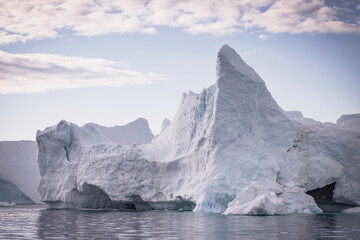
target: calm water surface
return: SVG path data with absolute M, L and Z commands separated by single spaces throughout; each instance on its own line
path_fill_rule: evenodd
M 194 239 L 315 239 L 360 239 L 360 214 L 333 214 L 311 215 L 306 214 L 300 215 L 272 216 L 225 216 L 218 214 L 211 214 L 187 212 L 156 211 L 142 212 L 99 211 L 73 210 L 48 210 L 42 206 L 32 206 L 28 207 L 0 207 L 0 239 Z

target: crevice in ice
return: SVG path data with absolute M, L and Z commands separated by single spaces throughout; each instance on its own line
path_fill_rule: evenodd
M 293 141 L 293 145 L 286 151 L 289 152 L 293 149 L 299 147 L 299 145 L 301 142 L 301 140 L 300 139 L 296 139 Z M 301 137 L 303 137 L 302 134 Z
M 323 210 L 325 212 L 340 212 L 348 208 L 354 207 L 353 205 L 338 203 L 334 201 L 333 200 L 333 192 L 335 188 L 336 184 L 336 182 L 334 182 L 330 184 L 323 187 L 308 191 L 306 193 L 314 198 L 315 201 L 319 208 Z
M 203 118 L 204 115 L 206 110 L 206 93 L 204 90 L 201 94 L 200 104 L 198 106 L 198 113 L 200 118 Z
M 64 149 L 66 153 L 67 160 L 70 162 L 69 150 L 73 143 L 73 130 L 70 122 L 68 125 L 70 141 L 68 146 L 66 146 L 65 144 Z
M 67 147 L 68 146 L 64 146 L 64 148 L 67 160 L 68 160 L 69 163 L 70 161 L 69 155 L 69 151 Z
M 68 148 L 69 146 L 70 148 L 73 143 L 73 130 L 70 122 L 68 125 L 68 126 L 70 137 L 70 142 Z

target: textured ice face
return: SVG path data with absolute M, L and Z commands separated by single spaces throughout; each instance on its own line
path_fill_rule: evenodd
M 279 197 L 275 194 L 282 191 L 279 189 L 271 189 L 267 186 L 263 186 L 253 181 L 250 185 L 238 192 L 236 198 L 228 204 L 228 207 L 224 213 L 224 214 L 229 215 L 239 214 L 258 215 L 266 215 L 285 214 L 289 213 L 284 203 L 284 198 Z
M 171 123 L 148 144 L 127 146 L 115 143 L 106 134 L 93 126 L 82 129 L 71 123 L 73 131 L 73 141 L 68 150 L 69 162 L 63 147 L 69 146 L 71 141 L 68 123 L 62 122 L 37 134 L 38 148 L 38 158 L 41 175 L 39 190 L 43 201 L 50 203 L 59 203 L 63 206 L 79 206 L 93 198 L 86 199 L 89 193 L 84 186 L 93 186 L 109 197 L 109 201 L 122 202 L 132 201 L 134 194 L 146 202 L 174 201 L 177 196 L 196 202 L 196 211 L 221 212 L 228 214 L 275 214 L 298 213 L 317 213 L 321 211 L 310 196 L 306 195 L 307 191 L 337 182 L 334 192 L 334 200 L 345 203 L 360 204 L 360 180 L 358 174 L 360 167 L 360 137 L 357 133 L 297 116 L 295 120 L 291 119 L 277 104 L 267 89 L 265 83 L 253 69 L 245 63 L 233 49 L 226 45 L 219 50 L 217 61 L 217 82 L 199 94 L 191 92 L 183 95 L 177 112 Z M 122 137 L 114 133 L 113 139 Z

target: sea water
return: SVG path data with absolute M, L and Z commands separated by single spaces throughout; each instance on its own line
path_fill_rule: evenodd
M 111 210 L 48 210 L 44 205 L 31 206 L 0 207 L 0 239 L 193 239 L 302 239 L 360 239 L 360 214 L 321 214 L 317 215 L 307 214 L 296 214 L 281 216 L 226 216 L 219 214 L 214 214 L 191 212 L 161 211 L 126 212 Z

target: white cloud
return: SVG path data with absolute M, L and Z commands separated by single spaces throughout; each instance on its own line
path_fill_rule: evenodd
M 258 39 L 263 40 L 267 40 L 268 38 L 268 36 L 264 34 L 260 34 L 258 37 Z
M 264 50 L 263 48 L 260 48 L 258 49 L 246 51 L 241 53 L 241 55 L 248 55 L 259 54 L 263 54 Z
M 337 13 L 342 11 L 337 7 L 332 7 L 326 6 L 324 0 L 309 0 L 305 1 L 301 0 L 277 0 L 272 3 L 266 11 L 262 11 L 256 8 L 251 9 L 243 15 L 242 19 L 247 21 L 247 26 L 251 28 L 254 27 L 262 29 L 268 32 L 277 33 L 287 32 L 294 33 L 310 33 L 314 32 L 319 33 L 360 33 L 360 26 L 355 17 L 352 24 L 341 20 Z
M 7 44 L 20 41 L 25 42 L 32 39 L 51 38 L 57 37 L 60 29 L 69 29 L 80 35 L 87 36 L 102 35 L 112 33 L 128 33 L 137 32 L 145 34 L 155 34 L 158 26 L 168 26 L 182 29 L 191 34 L 202 34 L 223 35 L 237 33 L 253 28 L 273 33 L 287 32 L 294 33 L 323 33 L 327 32 L 340 33 L 360 33 L 360 25 L 356 17 L 356 9 L 360 6 L 334 6 L 326 5 L 325 0 L 216 0 L 124 0 L 120 1 L 110 0 L 78 0 L 74 1 L 68 0 L 12 0 L 0 2 L 0 44 Z M 355 17 L 341 20 L 341 14 L 345 8 L 347 12 L 355 12 L 347 15 Z
M 139 85 L 146 84 L 150 84 L 154 81 L 159 80 L 164 80 L 165 78 L 155 73 L 142 73 L 132 70 L 122 69 L 127 64 L 96 58 L 92 58 L 70 57 L 52 54 L 11 54 L 0 50 L 0 94 L 34 92 L 42 92 L 47 90 L 56 89 L 82 88 L 89 87 L 106 87 L 121 86 L 129 84 L 135 84 Z
M 258 49 L 251 50 L 247 51 L 241 53 L 242 56 L 253 55 L 257 55 L 265 59 L 267 59 L 279 61 L 283 61 L 284 59 L 284 57 L 280 56 L 278 56 L 276 52 L 271 49 L 258 48 Z

